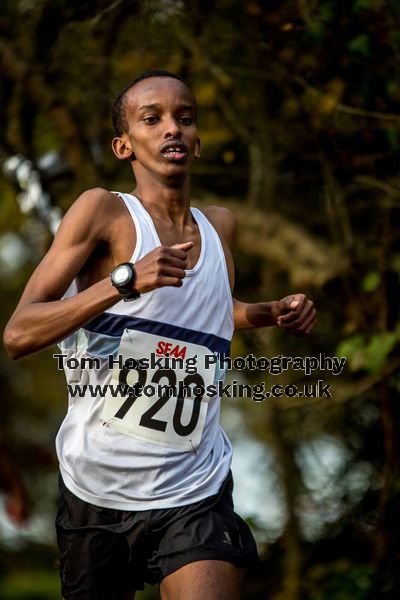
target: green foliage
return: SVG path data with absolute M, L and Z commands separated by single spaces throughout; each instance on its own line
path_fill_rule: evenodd
M 370 588 L 373 578 L 373 571 L 369 565 L 353 565 L 350 560 L 342 559 L 333 564 L 325 565 L 318 565 L 312 568 L 310 574 L 312 579 L 313 585 L 309 596 L 310 600 L 323 600 L 328 597 L 331 600 L 362 600 Z
M 318 45 L 322 45 L 324 40 L 325 32 L 325 28 L 323 23 L 318 21 L 313 21 L 308 24 L 307 28 L 307 32 L 311 40 Z
M 398 128 L 396 127 L 388 127 L 386 131 L 386 135 L 391 149 L 395 151 L 399 148 L 400 137 Z
M 395 333 L 385 333 L 383 334 L 377 334 L 371 337 L 365 350 L 366 360 L 366 368 L 370 371 L 374 373 L 381 371 L 389 355 L 399 341 L 399 335 Z
M 400 337 L 399 332 L 384 332 L 386 333 L 374 334 L 369 337 L 362 335 L 356 335 L 340 343 L 337 349 L 337 356 L 345 356 L 351 369 L 355 371 L 363 369 L 375 374 L 382 371 L 388 358 L 392 351 L 400 341 Z
M 354 11 L 357 12 L 370 9 L 374 7 L 375 0 L 355 0 L 354 5 Z
M 370 44 L 370 40 L 369 36 L 365 34 L 362 34 L 357 36 L 349 41 L 349 50 L 354 53 L 362 55 L 366 57 L 369 57 L 371 53 Z
M 362 287 L 363 291 L 368 292 L 373 292 L 377 290 L 380 284 L 380 276 L 378 272 L 376 271 L 370 271 L 364 278 L 362 282 Z
M 4 600 L 54 600 L 60 597 L 60 586 L 59 577 L 57 571 L 31 571 L 25 569 L 22 571 L 18 571 L 10 573 L 5 577 L 0 579 L 0 597 Z

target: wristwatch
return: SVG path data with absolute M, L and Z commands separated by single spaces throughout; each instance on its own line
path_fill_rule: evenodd
M 114 268 L 110 275 L 112 284 L 118 291 L 125 301 L 133 300 L 139 298 L 140 294 L 136 288 L 135 290 L 136 274 L 133 263 L 127 262 L 121 264 Z

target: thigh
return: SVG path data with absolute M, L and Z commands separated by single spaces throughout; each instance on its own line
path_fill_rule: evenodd
M 201 560 L 186 565 L 163 579 L 160 585 L 161 600 L 240 600 L 240 589 L 241 573 L 239 569 L 232 564 L 224 561 L 216 560 Z
M 119 520 L 118 511 L 98 507 L 87 503 L 74 496 L 61 482 L 59 507 L 56 520 L 57 539 L 60 550 L 60 572 L 62 596 L 66 600 L 131 600 L 133 590 L 143 586 L 135 584 L 134 573 L 130 559 L 131 552 L 124 535 L 119 534 Z
M 129 548 L 111 535 L 100 532 L 66 532 L 60 533 L 58 529 L 58 537 L 60 552 L 60 574 L 62 595 L 67 600 L 124 600 L 128 590 L 131 588 L 128 575 L 129 565 Z
M 149 582 L 160 582 L 186 565 L 203 561 L 209 561 L 222 564 L 224 569 L 230 572 L 236 572 L 224 565 L 228 563 L 240 569 L 248 567 L 258 561 L 257 549 L 254 539 L 248 526 L 234 511 L 232 496 L 232 481 L 229 476 L 218 494 L 197 503 L 174 509 L 162 511 L 152 521 L 158 531 L 159 538 L 147 562 L 147 573 Z

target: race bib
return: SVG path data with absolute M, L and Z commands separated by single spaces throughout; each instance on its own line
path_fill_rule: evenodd
M 138 331 L 125 329 L 118 352 L 118 364 L 114 369 L 105 402 L 102 417 L 106 424 L 124 434 L 149 441 L 161 445 L 187 451 L 193 451 L 199 447 L 205 422 L 209 397 L 206 392 L 208 387 L 214 383 L 215 366 L 206 368 L 206 355 L 210 355 L 210 350 L 200 345 Z

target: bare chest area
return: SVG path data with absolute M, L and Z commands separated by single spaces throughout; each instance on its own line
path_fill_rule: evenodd
M 186 242 L 191 242 L 194 244 L 187 254 L 187 262 L 186 269 L 191 270 L 195 267 L 199 260 L 202 248 L 202 244 L 203 242 L 198 224 L 194 220 L 190 225 L 186 225 L 182 230 L 179 230 L 171 224 L 166 224 L 155 220 L 154 224 L 157 236 L 157 240 L 161 245 L 169 247 Z
M 137 234 L 134 223 L 130 215 L 125 213 L 122 218 L 118 218 L 115 222 L 109 225 L 109 232 L 105 240 L 97 245 L 81 270 L 77 278 L 78 289 L 82 290 L 109 276 L 111 272 L 118 264 L 131 261 L 136 247 L 137 239 Z M 171 246 L 189 241 L 193 242 L 193 246 L 188 253 L 186 269 L 190 270 L 194 268 L 199 260 L 201 252 L 202 240 L 199 228 L 196 221 L 185 227 L 180 231 L 172 225 L 154 220 L 154 248 L 159 245 Z

